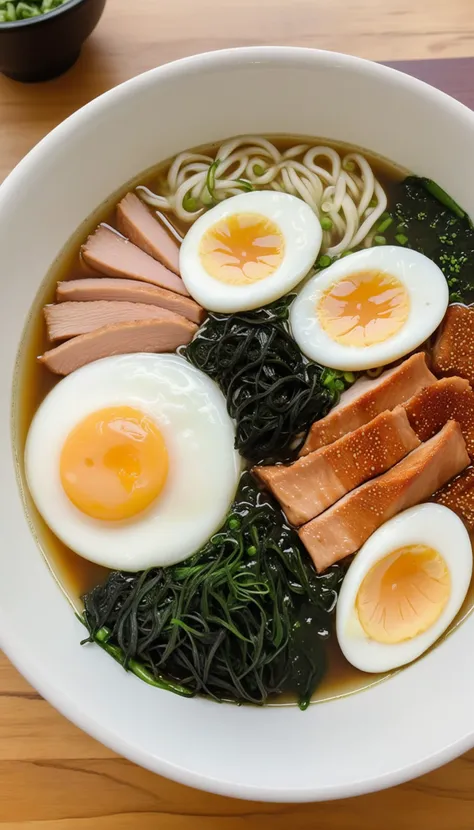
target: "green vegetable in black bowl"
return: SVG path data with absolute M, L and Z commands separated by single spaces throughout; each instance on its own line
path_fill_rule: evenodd
M 106 0 L 0 0 L 0 72 L 14 79 L 25 82 L 43 81 L 55 77 L 70 68 L 78 58 L 82 44 L 95 28 L 102 14 Z

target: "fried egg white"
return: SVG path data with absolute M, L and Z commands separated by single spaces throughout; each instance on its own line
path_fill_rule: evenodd
M 356 555 L 345 576 L 337 603 L 336 626 L 338 642 L 345 657 L 353 665 L 364 672 L 383 672 L 406 664 L 416 659 L 435 643 L 452 621 L 462 605 L 471 580 L 473 555 L 469 535 L 461 519 L 447 507 L 435 504 L 424 504 L 409 509 L 387 522 L 372 535 Z
M 180 272 L 187 289 L 195 300 L 210 311 L 230 313 L 257 308 L 276 300 L 291 291 L 308 273 L 313 266 L 320 248 L 322 236 L 321 226 L 315 214 L 305 202 L 292 195 L 271 191 L 253 191 L 226 199 L 201 216 L 187 232 L 180 250 Z
M 237 488 L 241 464 L 234 447 L 235 430 L 222 393 L 211 379 L 177 355 L 135 354 L 106 358 L 87 365 L 60 381 L 44 400 L 33 419 L 26 442 L 25 471 L 30 492 L 38 510 L 52 531 L 77 554 L 109 568 L 136 571 L 157 565 L 169 565 L 182 560 L 198 549 L 222 524 Z
M 361 370 L 383 366 L 410 353 L 426 340 L 443 320 L 449 301 L 449 291 L 445 277 L 436 264 L 418 252 L 400 246 L 377 246 L 343 257 L 308 281 L 292 305 L 290 316 L 292 334 L 304 354 L 309 358 L 331 368 L 344 371 Z

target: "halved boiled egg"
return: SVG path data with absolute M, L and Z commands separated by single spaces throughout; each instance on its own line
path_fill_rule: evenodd
M 315 214 L 305 202 L 292 195 L 270 191 L 256 191 L 235 196 L 222 202 L 201 216 L 187 232 L 180 249 L 180 274 L 191 296 L 208 310 L 225 313 L 253 309 L 274 301 L 290 291 L 308 274 L 319 252 L 322 236 L 321 226 Z
M 234 447 L 235 429 L 227 413 L 225 399 L 214 381 L 177 355 L 134 354 L 107 358 L 90 364 L 63 379 L 47 396 L 35 415 L 28 434 L 25 453 L 25 471 L 30 492 L 38 510 L 52 531 L 77 554 L 107 567 L 131 571 L 182 561 L 196 550 L 222 525 L 237 488 L 241 464 Z
M 407 510 L 390 520 L 374 533 L 359 551 L 349 568 L 343 582 L 337 605 L 336 624 L 338 642 L 346 659 L 358 669 L 368 672 L 383 672 L 409 663 L 425 652 L 444 632 L 460 609 L 470 584 L 473 554 L 469 535 L 460 518 L 448 508 L 434 504 L 423 504 Z
M 425 256 L 415 251 L 397 246 L 379 246 L 357 252 L 342 258 L 308 281 L 292 305 L 290 316 L 292 334 L 304 354 L 311 359 L 338 370 L 362 370 L 379 367 L 400 358 L 414 350 L 430 336 L 444 317 L 449 301 L 449 292 L 446 280 L 438 266 Z

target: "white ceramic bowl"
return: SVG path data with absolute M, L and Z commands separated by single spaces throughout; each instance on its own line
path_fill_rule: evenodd
M 262 709 L 218 704 L 202 699 L 183 699 L 148 686 L 128 674 L 98 648 L 78 646 L 84 632 L 48 570 L 30 534 L 17 487 L 11 441 L 11 387 L 18 344 L 29 307 L 48 268 L 70 235 L 105 198 L 135 174 L 186 148 L 243 133 L 295 133 L 343 140 L 371 149 L 422 175 L 432 177 L 474 216 L 474 172 L 470 163 L 474 141 L 474 114 L 440 92 L 395 71 L 351 57 L 300 49 L 270 47 L 232 50 L 194 57 L 151 71 L 98 98 L 53 131 L 21 163 L 0 188 L 0 249 L 2 280 L 0 378 L 2 392 L 0 400 L 0 522 L 2 537 L 0 560 L 0 638 L 7 655 L 48 700 L 75 723 L 118 752 L 152 770 L 192 786 L 239 797 L 276 801 L 322 800 L 358 794 L 396 784 L 452 759 L 474 745 L 474 662 L 471 658 L 474 635 L 474 615 L 431 654 L 390 680 L 362 693 L 302 711 L 295 707 Z

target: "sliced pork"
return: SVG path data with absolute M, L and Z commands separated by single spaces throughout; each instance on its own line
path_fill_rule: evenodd
M 422 442 L 426 441 L 438 432 L 448 420 L 453 419 L 459 423 L 470 457 L 474 460 L 474 392 L 467 380 L 456 377 L 442 379 L 422 390 L 404 404 L 411 425 Z
M 401 511 L 426 500 L 442 486 L 459 473 L 469 464 L 469 458 L 459 425 L 453 421 L 449 421 L 438 434 L 412 452 L 386 473 L 354 490 L 322 514 L 299 529 L 299 535 L 311 556 L 318 571 L 323 571 L 332 564 L 357 551 L 378 527 Z
M 405 410 L 400 406 L 391 411 L 386 411 L 365 425 L 341 438 L 329 445 L 301 458 L 290 466 L 256 466 L 253 471 L 257 476 L 272 492 L 282 506 L 290 523 L 300 525 L 317 516 L 349 492 L 366 481 L 386 471 L 419 445 L 419 441 L 409 423 Z
M 451 481 L 438 491 L 432 500 L 449 508 L 459 515 L 471 532 L 474 531 L 474 468 L 471 467 Z
M 127 194 L 117 206 L 117 226 L 121 233 L 142 250 L 160 262 L 173 272 L 179 275 L 179 246 L 159 221 L 155 218 L 147 207 L 133 192 Z
M 104 275 L 114 277 L 123 277 L 153 284 L 186 296 L 188 293 L 181 278 L 179 277 L 128 240 L 105 225 L 100 225 L 83 246 L 81 254 L 88 265 Z
M 205 310 L 192 299 L 153 285 L 135 280 L 119 279 L 98 276 L 97 278 L 70 280 L 58 283 L 56 293 L 57 302 L 77 301 L 79 302 L 104 300 L 147 304 L 154 305 L 170 310 L 196 323 L 201 323 L 206 315 Z
M 407 400 L 423 388 L 435 382 L 436 378 L 427 367 L 425 354 L 420 352 L 407 359 L 400 365 L 384 373 L 374 381 L 363 377 L 343 393 L 337 406 L 324 418 L 314 423 L 299 454 L 305 455 L 326 445 L 367 423 L 385 410 L 390 410 Z
M 155 306 L 137 303 L 106 301 L 92 301 L 90 302 L 68 302 L 45 306 L 44 313 L 48 335 L 51 342 L 62 340 L 91 332 L 99 328 L 117 323 L 155 319 L 162 320 L 180 318 L 174 312 Z
M 440 376 L 451 376 L 456 375 L 464 378 L 474 385 L 474 307 L 455 304 L 448 307 L 442 326 L 433 350 L 433 371 Z
M 143 352 L 173 352 L 181 345 L 189 343 L 197 329 L 195 325 L 186 319 L 177 317 L 173 319 L 148 320 L 140 322 L 128 322 L 109 325 L 89 333 L 71 339 L 47 352 L 39 359 L 51 372 L 61 375 L 66 375 L 87 364 L 99 359 L 113 355 Z

